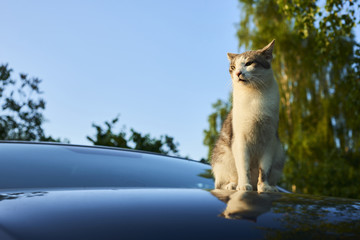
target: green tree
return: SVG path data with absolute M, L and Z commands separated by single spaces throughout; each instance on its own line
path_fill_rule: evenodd
M 286 1 L 282 0 L 240 0 L 242 12 L 237 35 L 239 39 L 239 46 L 248 49 L 257 49 L 261 47 L 272 39 L 276 38 L 276 45 L 274 51 L 273 70 L 279 85 L 281 101 L 279 132 L 280 137 L 287 151 L 288 160 L 285 166 L 284 173 L 283 186 L 298 192 L 360 198 L 360 189 L 356 180 L 360 178 L 360 58 L 359 44 L 355 40 L 352 31 L 356 23 L 359 23 L 359 1 L 352 1 L 330 0 L 326 1 L 300 0 Z
M 91 125 L 96 129 L 96 133 L 95 138 L 90 138 L 92 137 L 87 136 L 87 139 L 95 145 L 109 146 L 114 147 L 126 148 L 130 148 L 127 144 L 126 133 L 123 128 L 118 134 L 113 133 L 113 129 L 114 125 L 118 122 L 119 118 L 120 117 L 116 117 L 116 118 L 109 122 L 105 120 L 105 124 L 106 128 L 104 129 L 99 125 L 95 124 Z
M 213 113 L 208 116 L 208 121 L 209 125 L 208 129 L 204 129 L 204 136 L 203 144 L 208 147 L 208 153 L 207 160 L 201 162 L 208 162 L 211 158 L 211 154 L 214 147 L 219 134 L 223 123 L 232 106 L 231 101 L 231 94 L 228 102 L 223 101 L 219 99 L 211 106 L 216 110 Z
M 94 138 L 87 136 L 87 139 L 95 145 L 99 145 L 117 147 L 148 151 L 158 153 L 165 154 L 178 155 L 177 143 L 175 143 L 173 138 L 167 135 L 163 135 L 158 138 L 154 138 L 149 135 L 151 134 L 142 134 L 138 132 L 133 129 L 130 129 L 130 137 L 127 138 L 125 128 L 124 126 L 118 133 L 114 133 L 113 129 L 115 125 L 118 121 L 120 117 L 117 117 L 110 122 L 106 121 L 105 124 L 105 128 L 93 123 L 93 126 L 96 130 L 96 134 Z
M 45 101 L 40 96 L 42 93 L 39 87 L 41 80 L 37 78 L 31 78 L 26 74 L 21 73 L 19 79 L 14 79 L 10 76 L 13 70 L 9 68 L 7 64 L 3 65 L 0 65 L 0 104 L 1 108 L 0 123 L 0 140 L 7 140 L 48 141 L 60 141 L 54 139 L 50 136 L 45 135 L 42 125 L 44 122 L 43 110 L 45 109 Z

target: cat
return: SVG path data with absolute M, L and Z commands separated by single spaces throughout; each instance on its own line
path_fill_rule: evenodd
M 281 175 L 285 159 L 285 154 L 281 143 L 278 136 L 279 108 L 279 101 L 280 97 L 277 83 L 274 77 L 271 66 L 272 56 L 275 39 L 262 49 L 253 51 L 248 51 L 241 54 L 227 53 L 230 64 L 229 71 L 232 79 L 233 91 L 233 106 L 225 120 L 212 153 L 211 162 L 213 174 L 215 178 L 215 188 L 220 189 L 250 191 L 256 190 L 260 193 L 277 191 L 276 184 Z

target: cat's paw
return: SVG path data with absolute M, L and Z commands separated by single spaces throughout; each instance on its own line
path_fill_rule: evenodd
M 271 192 L 278 192 L 278 189 L 274 186 L 270 186 L 269 184 L 265 183 L 261 183 L 257 185 L 257 189 L 258 193 Z
M 234 182 L 232 182 L 228 183 L 227 185 L 225 185 L 224 189 L 227 190 L 235 190 L 237 186 Z
M 238 185 L 236 188 L 236 190 L 243 191 L 252 191 L 253 189 L 253 187 L 249 184 L 245 184 L 243 185 Z

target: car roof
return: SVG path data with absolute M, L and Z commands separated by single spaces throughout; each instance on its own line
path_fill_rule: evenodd
M 12 140 L 0 140 L 0 145 L 1 143 L 22 144 L 32 144 L 43 145 L 62 146 L 77 147 L 95 149 L 104 149 L 111 150 L 124 151 L 138 153 L 155 155 L 160 156 L 164 156 L 172 158 L 180 159 L 190 161 L 196 162 L 208 165 L 210 164 L 202 162 L 196 160 L 182 157 L 178 156 L 170 155 L 142 150 L 133 149 L 127 148 L 116 147 L 100 145 L 91 145 L 75 144 L 59 142 L 54 142 L 36 141 L 32 141 Z
M 65 189 L 74 188 L 99 188 L 140 187 L 151 188 L 155 187 L 162 188 L 213 188 L 213 181 L 210 166 L 197 161 L 176 157 L 139 151 L 109 147 L 88 146 L 68 144 L 12 141 L 0 141 L 0 148 L 2 155 L 0 159 L 0 189 L 28 189 L 61 188 Z

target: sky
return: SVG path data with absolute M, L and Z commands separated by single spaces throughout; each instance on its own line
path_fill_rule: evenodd
M 0 42 L 0 64 L 8 63 L 15 73 L 27 73 L 31 76 L 43 79 L 40 87 L 44 92 L 43 97 L 47 103 L 44 115 L 47 121 L 44 125 L 45 133 L 54 137 L 67 138 L 74 144 L 92 145 L 85 137 L 96 135 L 92 123 L 101 124 L 120 115 L 120 119 L 115 130 L 119 131 L 124 124 L 128 130 L 132 128 L 142 133 L 148 133 L 155 138 L 165 134 L 173 137 L 179 144 L 180 155 L 197 160 L 207 156 L 207 149 L 203 144 L 203 130 L 208 127 L 207 117 L 212 111 L 211 104 L 218 99 L 226 100 L 231 89 L 226 52 L 238 52 L 238 41 L 236 37 L 236 24 L 239 20 L 239 9 L 237 0 L 218 1 L 216 0 L 178 1 L 154 0 L 106 1 L 2 1 L 0 20 L 2 27 Z
M 44 130 L 46 134 L 56 138 L 68 139 L 73 144 L 92 145 L 85 137 L 96 135 L 92 123 L 101 124 L 121 115 L 115 131 L 120 131 L 125 124 L 127 130 L 133 127 L 136 131 L 156 137 L 166 134 L 173 137 L 179 144 L 180 155 L 197 160 L 207 156 L 207 148 L 203 145 L 204 131 L 208 126 L 207 118 L 212 111 L 211 105 L 218 99 L 227 100 L 231 89 L 231 82 L 228 70 L 227 52 L 239 53 L 236 25 L 239 21 L 241 12 L 237 0 L 198 0 L 168 1 L 164 0 L 82 1 L 78 0 L 48 1 L 3 0 L 1 4 L 0 22 L 2 22 L 0 44 L 0 64 L 8 63 L 15 73 L 25 73 L 43 80 L 40 87 L 44 92 L 43 97 L 46 102 Z M 360 34 L 357 34 L 358 43 Z

